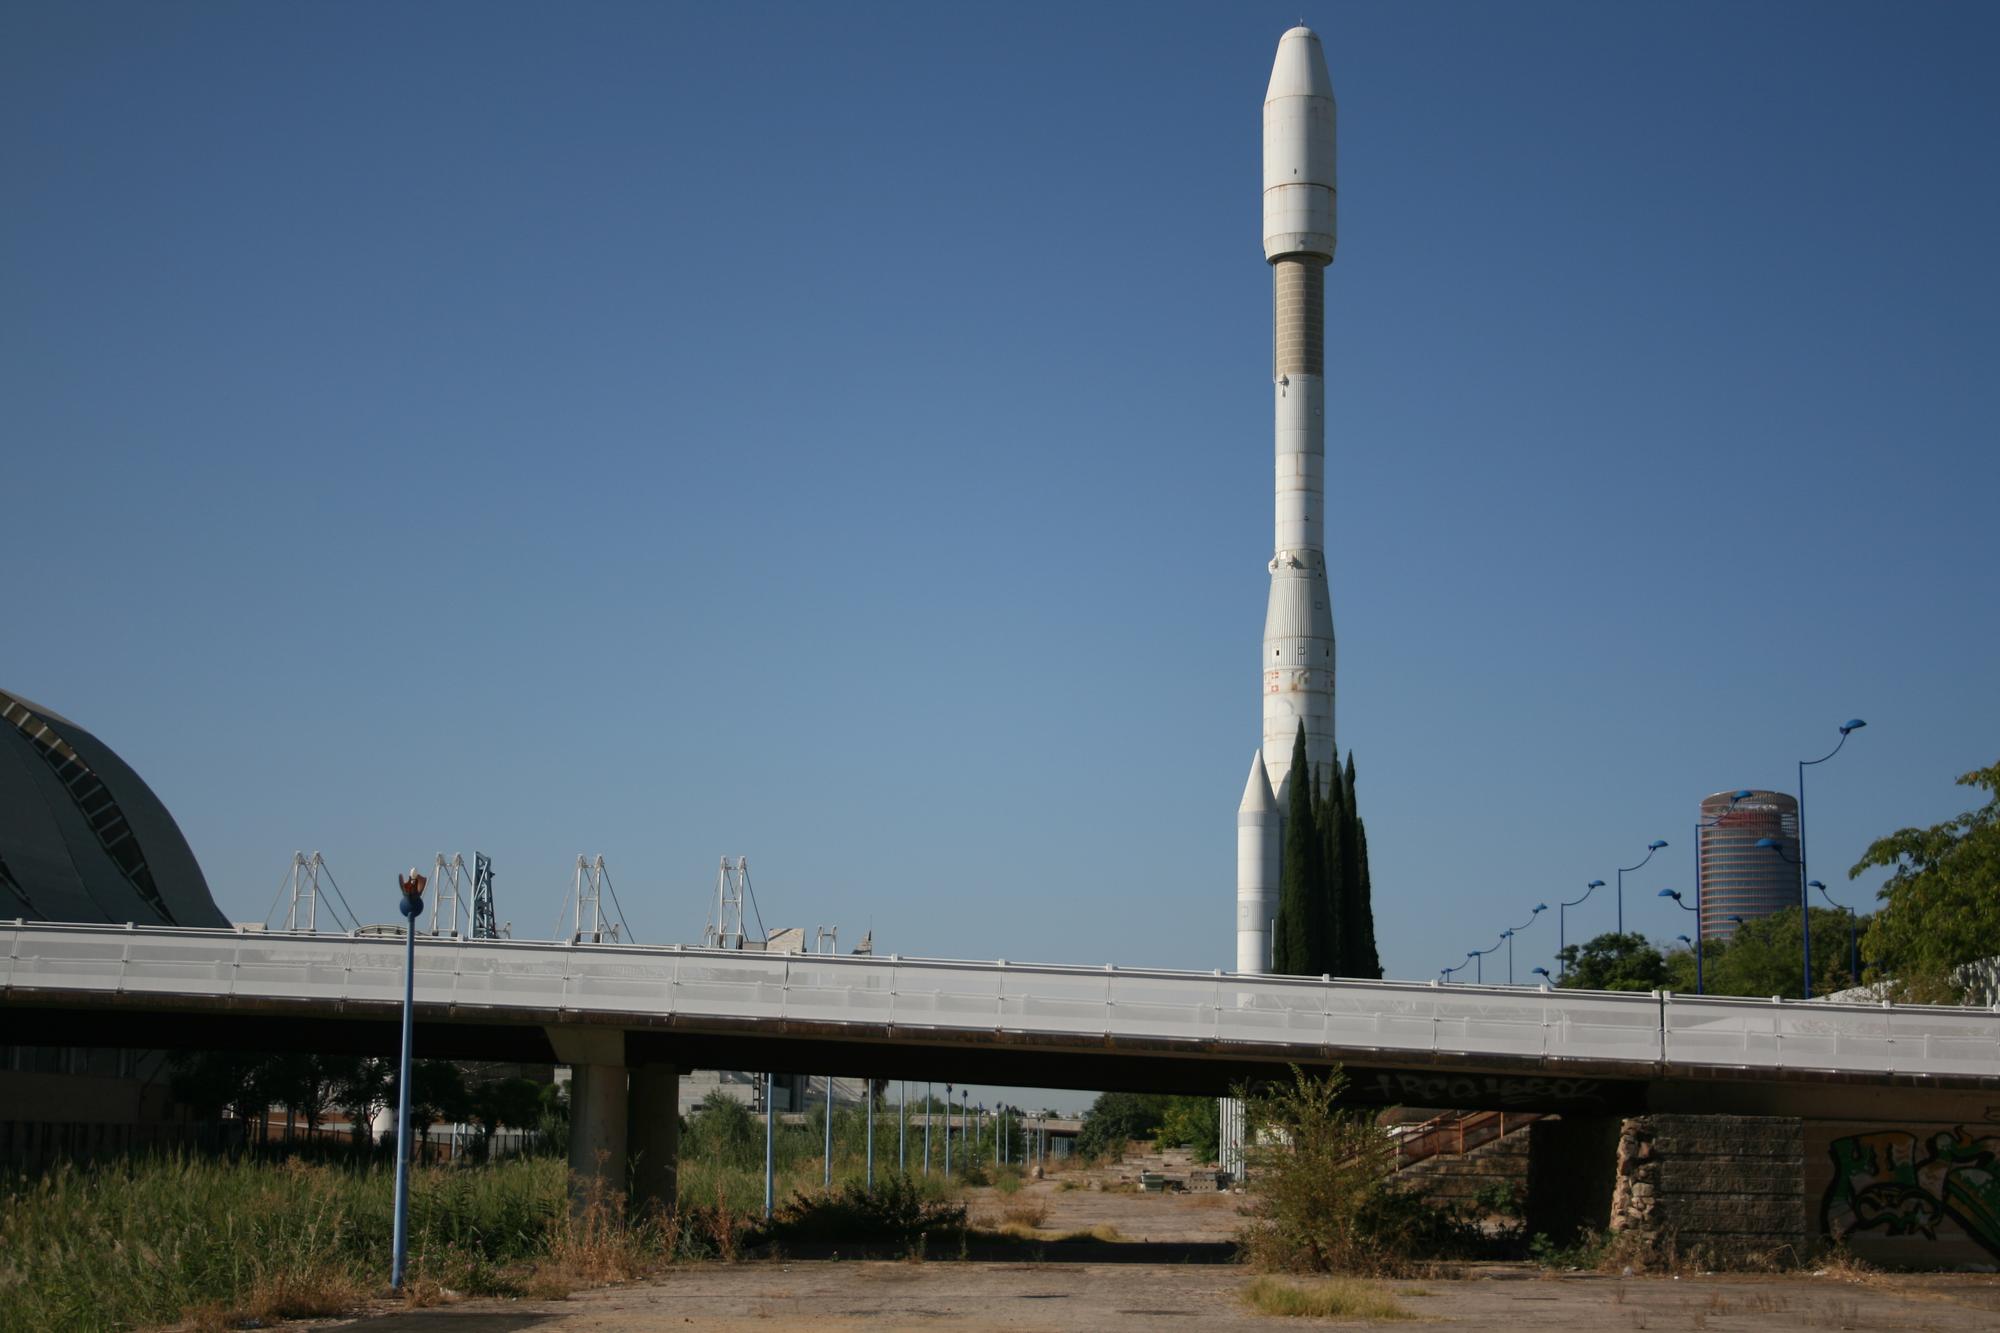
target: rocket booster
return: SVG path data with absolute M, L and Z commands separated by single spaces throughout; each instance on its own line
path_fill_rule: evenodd
M 1287 30 L 1280 40 L 1263 108 L 1263 245 L 1273 276 L 1273 383 L 1275 418 L 1275 541 L 1261 661 L 1262 740 L 1238 814 L 1237 971 L 1267 972 L 1271 958 L 1271 929 L 1277 908 L 1282 816 L 1288 797 L 1294 740 L 1302 722 L 1313 775 L 1331 773 L 1334 760 L 1335 647 L 1324 555 L 1324 279 L 1336 242 L 1336 109 L 1321 42 L 1309 28 Z

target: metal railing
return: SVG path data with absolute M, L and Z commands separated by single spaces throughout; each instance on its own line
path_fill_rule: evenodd
M 759 1019 L 927 1030 L 1137 1038 L 1270 1048 L 1503 1056 L 1652 1065 L 1660 1075 L 1677 1066 L 1807 1069 L 1906 1075 L 2000 1075 L 2000 1009 L 1876 1006 L 1292 977 L 856 955 L 851 956 L 418 937 L 415 990 L 418 1005 L 526 1010 L 556 1015 Z M 0 921 L 0 989 L 395 1005 L 402 993 L 402 941 L 397 938 Z

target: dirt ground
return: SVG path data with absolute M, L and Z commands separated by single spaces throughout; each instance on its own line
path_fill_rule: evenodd
M 1056 1180 L 1036 1183 L 1009 1197 L 977 1190 L 970 1205 L 975 1223 L 995 1225 L 1008 1210 L 1048 1210 L 1036 1230 L 1052 1237 L 1036 1262 L 963 1260 L 945 1254 L 922 1262 L 788 1259 L 682 1267 L 648 1283 L 579 1292 L 561 1301 L 470 1301 L 428 1310 L 382 1313 L 336 1323 L 355 1333 L 584 1333 L 669 1329 L 949 1329 L 1022 1333 L 1027 1330 L 1258 1329 L 1340 1322 L 1277 1319 L 1253 1313 L 1240 1296 L 1253 1275 L 1226 1257 L 1240 1222 L 1240 1196 L 1062 1189 Z M 1854 1329 L 1986 1333 L 2000 1327 L 2000 1278 L 1988 1275 L 1840 1275 L 1621 1277 L 1592 1274 L 1551 1275 L 1524 1263 L 1462 1265 L 1451 1278 L 1377 1283 L 1420 1320 L 1479 1328 L 1530 1327 L 1537 1333 L 1599 1333 L 1603 1330 L 1695 1330 Z M 1065 1245 L 1054 1236 L 1109 1227 L 1120 1244 Z

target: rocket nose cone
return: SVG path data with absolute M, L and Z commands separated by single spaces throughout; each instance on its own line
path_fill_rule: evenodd
M 1266 102 L 1279 98 L 1300 96 L 1333 98 L 1333 90 L 1321 42 L 1310 28 L 1299 26 L 1289 30 L 1281 37 L 1267 90 Z

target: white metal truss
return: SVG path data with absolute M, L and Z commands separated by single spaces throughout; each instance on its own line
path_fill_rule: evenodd
M 288 902 L 283 930 L 290 932 L 317 933 L 322 875 L 334 895 L 325 905 L 336 927 L 344 931 L 358 928 L 358 922 L 321 855 L 316 851 L 309 856 L 301 851 L 295 851 L 278 893 L 264 919 L 268 925 L 280 898 Z
M 568 937 L 571 943 L 613 943 L 630 940 L 631 936 L 602 855 L 592 858 L 584 854 L 578 854 L 572 888 L 564 903 L 565 913 L 574 901 L 574 913 Z M 610 892 L 612 913 L 607 916 L 603 906 L 603 893 Z
M 459 913 L 465 905 L 465 890 L 469 883 L 468 871 L 462 854 L 455 854 L 448 860 L 441 851 L 436 858 L 431 884 L 433 889 L 432 910 L 429 931 L 434 936 L 440 934 L 440 921 L 443 925 L 442 933 L 455 938 L 459 936 Z
M 319 894 L 319 873 L 324 864 L 321 855 L 316 850 L 309 858 L 301 851 L 295 851 L 287 880 L 289 899 L 285 930 L 316 932 Z
M 725 855 L 720 860 L 716 886 L 703 936 L 703 947 L 741 950 L 748 936 L 744 910 L 746 903 L 759 928 L 758 941 L 767 937 L 755 900 L 746 857 L 739 856 L 733 861 Z

